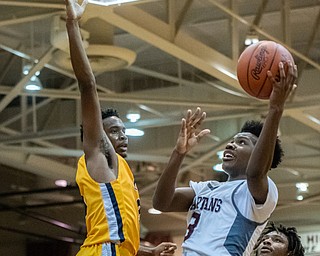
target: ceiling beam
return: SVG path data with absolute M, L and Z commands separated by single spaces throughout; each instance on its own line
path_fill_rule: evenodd
M 88 18 L 98 16 L 113 25 L 126 31 L 142 40 L 147 42 L 177 58 L 196 67 L 201 70 L 238 89 L 239 89 L 239 85 L 235 73 L 236 62 L 189 36 L 181 31 L 177 34 L 174 42 L 170 42 L 170 26 L 166 23 L 141 10 L 134 6 L 125 6 L 113 9 L 107 8 L 94 8 L 91 6 L 87 11 Z
M 1 100 L 0 105 L 0 112 L 5 109 L 8 104 L 17 96 L 19 95 L 25 85 L 29 80 L 33 74 L 37 71 L 42 69 L 46 62 L 47 63 L 51 59 L 53 51 L 56 49 L 52 47 L 41 57 L 41 58 L 37 64 L 30 70 L 29 74 L 22 78 L 18 84 L 11 90 L 9 94 L 8 94 Z
M 0 23 L 0 27 L 6 26 L 19 24 L 31 22 L 33 21 L 45 19 L 51 17 L 55 15 L 61 15 L 65 13 L 61 11 L 57 12 L 52 12 L 41 14 L 24 17 L 15 18 L 6 20 L 1 20 Z
M 60 9 L 64 10 L 65 8 L 65 4 L 44 3 L 42 2 L 34 2 L 24 1 L 26 2 L 20 1 L 9 1 L 1 0 L 0 3 L 0 7 L 1 5 L 6 6 L 24 7 L 46 8 L 44 9 Z
M 312 120 L 308 114 L 302 109 L 297 110 L 291 109 L 293 110 L 287 109 L 286 112 L 286 114 L 290 116 L 292 118 L 315 130 L 319 132 L 320 132 L 320 123 L 318 123 Z
M 198 106 L 210 108 L 235 109 L 244 109 L 242 110 L 256 109 L 256 106 L 252 105 L 234 104 L 208 102 L 194 101 L 190 99 L 189 101 L 185 100 L 179 100 L 173 97 L 170 99 L 161 99 L 155 96 L 154 98 L 150 97 L 143 96 L 123 93 L 113 93 L 111 98 L 109 94 L 103 93 L 99 93 L 99 97 L 100 101 L 105 102 L 121 102 L 125 103 L 148 104 L 170 106 L 179 106 L 198 107 Z M 14 96 L 20 95 L 24 95 L 40 97 L 44 97 L 64 99 L 80 99 L 79 91 L 65 91 L 58 89 L 45 89 L 35 92 L 21 91 Z M 4 86 L 0 86 L 0 94 L 8 94 L 11 87 Z

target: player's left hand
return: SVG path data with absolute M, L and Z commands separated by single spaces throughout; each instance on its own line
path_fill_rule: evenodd
M 297 66 L 292 63 L 292 62 L 288 61 L 286 64 L 288 67 L 287 75 L 285 71 L 284 63 L 282 62 L 279 63 L 279 67 L 280 77 L 278 82 L 276 79 L 271 72 L 272 71 L 268 71 L 268 78 L 272 83 L 273 84 L 273 88 L 272 92 L 270 96 L 270 101 L 269 103 L 271 107 L 281 108 L 282 109 L 285 102 L 289 95 L 295 90 L 297 86 L 295 83 L 298 76 Z
M 155 256 L 167 256 L 174 255 L 175 250 L 177 249 L 177 245 L 174 243 L 168 242 L 164 242 L 155 247 L 153 251 Z
M 66 7 L 67 19 L 72 20 L 79 20 L 82 16 L 85 10 L 87 3 L 88 5 L 88 0 L 83 0 L 81 5 L 78 2 L 78 0 L 65 0 Z
M 185 154 L 191 150 L 194 146 L 198 144 L 201 139 L 206 135 L 210 133 L 210 129 L 204 129 L 199 131 L 199 129 L 202 123 L 205 119 L 206 117 L 206 113 L 201 110 L 202 109 L 198 107 L 195 112 L 193 112 L 189 109 L 186 116 L 187 117 L 182 119 L 181 127 L 178 139 L 176 145 L 175 150 L 176 150 L 181 154 Z

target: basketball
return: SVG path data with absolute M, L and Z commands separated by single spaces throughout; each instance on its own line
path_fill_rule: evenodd
M 292 56 L 288 50 L 283 46 L 273 41 L 261 41 L 247 47 L 242 53 L 239 58 L 237 66 L 237 74 L 238 80 L 242 88 L 250 95 L 257 98 L 262 99 L 269 99 L 271 93 L 273 88 L 272 84 L 269 80 L 267 75 L 267 71 L 270 70 L 276 79 L 276 81 L 280 81 L 279 62 L 284 62 L 285 72 L 289 70 L 288 69 L 287 61 L 291 61 L 294 66 L 294 61 Z

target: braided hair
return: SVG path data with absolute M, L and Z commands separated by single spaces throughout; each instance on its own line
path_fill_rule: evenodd
M 258 256 L 257 252 L 258 246 L 262 243 L 264 236 L 274 231 L 284 234 L 287 238 L 288 242 L 288 252 L 290 252 L 292 256 L 304 256 L 305 251 L 302 244 L 299 236 L 295 227 L 287 227 L 281 224 L 277 225 L 274 222 L 270 221 L 261 234 L 254 248 L 254 256 Z

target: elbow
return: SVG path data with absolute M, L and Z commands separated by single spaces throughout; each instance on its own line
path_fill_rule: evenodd
M 153 197 L 153 208 L 162 212 L 167 212 L 168 210 L 168 206 L 166 205 L 166 201 L 164 200 L 160 200 L 157 198 Z
M 83 78 L 77 78 L 80 92 L 82 92 L 88 90 L 92 90 L 92 89 L 96 90 L 96 82 L 94 77 L 86 76 Z

